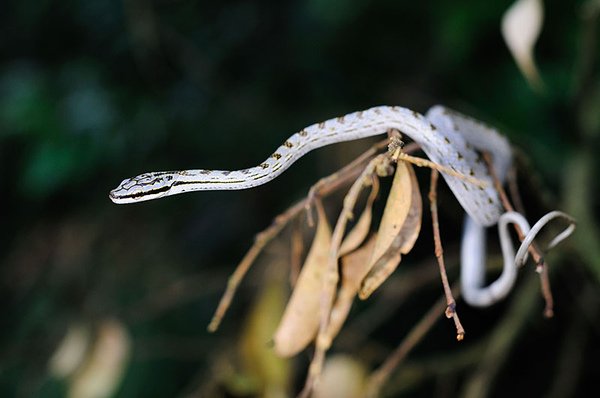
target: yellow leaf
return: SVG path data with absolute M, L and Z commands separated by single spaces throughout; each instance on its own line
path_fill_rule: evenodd
M 282 319 L 274 335 L 274 349 L 277 354 L 284 357 L 293 356 L 305 348 L 314 338 L 319 327 L 321 295 L 323 284 L 323 278 L 327 263 L 331 244 L 331 230 L 321 205 L 317 203 L 318 224 L 314 239 L 289 301 L 284 312 Z
M 412 191 L 411 172 L 414 176 L 414 171 L 411 165 L 406 162 L 398 162 L 391 189 L 386 204 L 378 231 L 374 249 L 371 257 L 370 264 L 372 266 L 385 254 L 400 232 L 408 215 L 411 205 L 413 196 Z
M 341 271 L 342 277 L 340 289 L 334 305 L 332 308 L 328 330 L 329 339 L 332 340 L 338 333 L 346 319 L 358 290 L 361 282 L 369 270 L 369 259 L 373 251 L 375 240 L 374 234 L 364 245 L 351 253 L 341 258 Z
M 369 297 L 375 289 L 379 287 L 397 267 L 401 259 L 401 255 L 409 252 L 413 247 L 420 232 L 422 217 L 422 200 L 416 177 L 411 166 L 407 164 L 409 177 L 409 189 L 403 193 L 411 196 L 409 212 L 404 219 L 400 229 L 394 238 L 388 246 L 386 252 L 378 257 L 369 268 L 369 272 L 362 282 L 359 292 L 359 298 L 364 299 Z M 393 188 L 388 199 L 388 204 L 392 199 L 392 194 L 400 193 Z M 387 216 L 384 211 L 384 218 Z

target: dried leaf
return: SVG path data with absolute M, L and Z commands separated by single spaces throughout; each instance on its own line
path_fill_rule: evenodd
M 364 397 L 367 377 L 367 369 L 365 364 L 349 356 L 337 354 L 333 356 L 326 361 L 320 381 L 316 386 L 313 395 L 314 398 L 327 398 L 334 397 L 355 398 Z
M 398 251 L 382 256 L 362 282 L 358 295 L 361 300 L 367 299 L 372 293 L 375 290 L 381 285 L 398 266 L 401 260 L 401 253 Z
M 533 52 L 535 44 L 540 34 L 543 23 L 543 5 L 541 0 L 517 0 L 505 13 L 502 20 L 501 30 L 505 41 L 519 68 L 532 87 L 537 88 L 541 87 L 542 83 L 534 59 Z
M 57 349 L 51 358 L 48 365 L 50 373 L 56 377 L 63 378 L 71 376 L 83 362 L 90 345 L 92 334 L 90 328 L 82 324 L 71 324 L 65 336 Z
M 396 167 L 396 171 L 377 234 L 377 238 L 370 262 L 371 267 L 386 253 L 400 232 L 407 217 L 410 210 L 413 196 L 412 191 L 413 184 L 411 180 L 411 172 L 414 176 L 414 171 L 411 165 L 406 162 L 399 162 Z
M 327 221 L 322 207 L 317 201 L 318 224 L 314 239 L 289 301 L 284 312 L 282 319 L 274 335 L 274 348 L 276 353 L 281 356 L 287 357 L 295 355 L 307 346 L 314 338 L 319 327 L 321 294 L 323 286 L 323 278 L 326 268 L 331 242 L 331 229 Z
M 422 199 L 416 176 L 413 169 L 411 168 L 411 176 L 412 196 L 411 207 L 408 215 L 400 232 L 394 240 L 389 250 L 398 250 L 403 254 L 407 254 L 414 246 L 419 235 L 421 227 L 423 210 L 422 205 Z
M 122 323 L 116 320 L 105 320 L 99 325 L 95 344 L 83 367 L 78 370 L 70 381 L 68 396 L 74 398 L 96 398 L 113 396 L 119 385 L 126 369 L 131 350 L 131 342 L 129 336 Z
M 372 235 L 364 245 L 351 253 L 341 258 L 341 271 L 342 277 L 341 286 L 330 316 L 330 321 L 327 335 L 331 341 L 339 332 L 348 315 L 353 302 L 362 281 L 369 270 L 369 260 L 372 254 L 375 242 L 375 235 Z
M 340 257 L 341 257 L 357 249 L 362 244 L 369 233 L 372 219 L 372 208 L 379 191 L 379 183 L 377 178 L 374 178 L 372 188 L 363 211 L 356 224 L 347 235 L 340 246 L 339 253 Z
M 409 252 L 413 247 L 420 232 L 422 217 L 422 200 L 416 176 L 411 166 L 409 169 L 411 203 L 409 212 L 400 230 L 384 254 L 369 268 L 369 272 L 362 282 L 359 292 L 359 298 L 364 299 L 369 297 L 375 289 L 379 287 L 397 267 L 401 259 L 401 255 Z

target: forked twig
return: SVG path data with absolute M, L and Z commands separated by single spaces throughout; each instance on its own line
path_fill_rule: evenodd
M 431 179 L 429 195 L 435 249 L 435 255 L 438 262 L 440 275 L 446 299 L 447 307 L 445 311 L 446 318 L 453 318 L 457 332 L 456 339 L 459 341 L 463 340 L 465 332 L 456 311 L 456 302 L 452 294 L 446 271 L 443 254 L 443 249 L 440 235 L 437 205 L 437 185 L 439 174 L 437 170 L 433 169 L 431 172 Z

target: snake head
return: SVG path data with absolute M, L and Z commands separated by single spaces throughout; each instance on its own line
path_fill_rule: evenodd
M 122 204 L 144 201 L 162 197 L 167 194 L 177 180 L 178 172 L 156 172 L 152 173 L 145 173 L 132 178 L 125 179 L 120 183 L 118 187 L 112 190 L 109 195 L 110 199 L 115 203 Z

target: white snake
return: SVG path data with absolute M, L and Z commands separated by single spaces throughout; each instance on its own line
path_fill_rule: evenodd
M 186 192 L 206 190 L 234 190 L 250 188 L 269 182 L 278 176 L 293 163 L 310 151 L 328 145 L 386 133 L 390 129 L 397 129 L 417 143 L 432 161 L 466 176 L 470 176 L 485 182 L 485 187 L 475 185 L 457 177 L 442 173 L 448 185 L 467 213 L 462 246 L 462 278 L 463 292 L 466 301 L 475 305 L 488 305 L 509 292 L 515 278 L 504 278 L 500 289 L 496 287 L 493 293 L 482 287 L 485 267 L 485 227 L 497 224 L 503 212 L 503 208 L 486 165 L 478 151 L 487 151 L 492 154 L 494 166 L 499 178 L 503 181 L 510 166 L 512 157 L 508 141 L 495 130 L 479 122 L 441 106 L 433 106 L 425 116 L 405 108 L 393 106 L 379 106 L 309 126 L 288 138 L 269 158 L 256 167 L 233 171 L 209 170 L 191 170 L 145 173 L 123 181 L 118 187 L 110 192 L 110 199 L 116 203 L 133 203 Z M 506 268 L 515 268 L 514 253 L 508 234 L 504 232 L 505 239 L 510 248 L 503 247 Z

